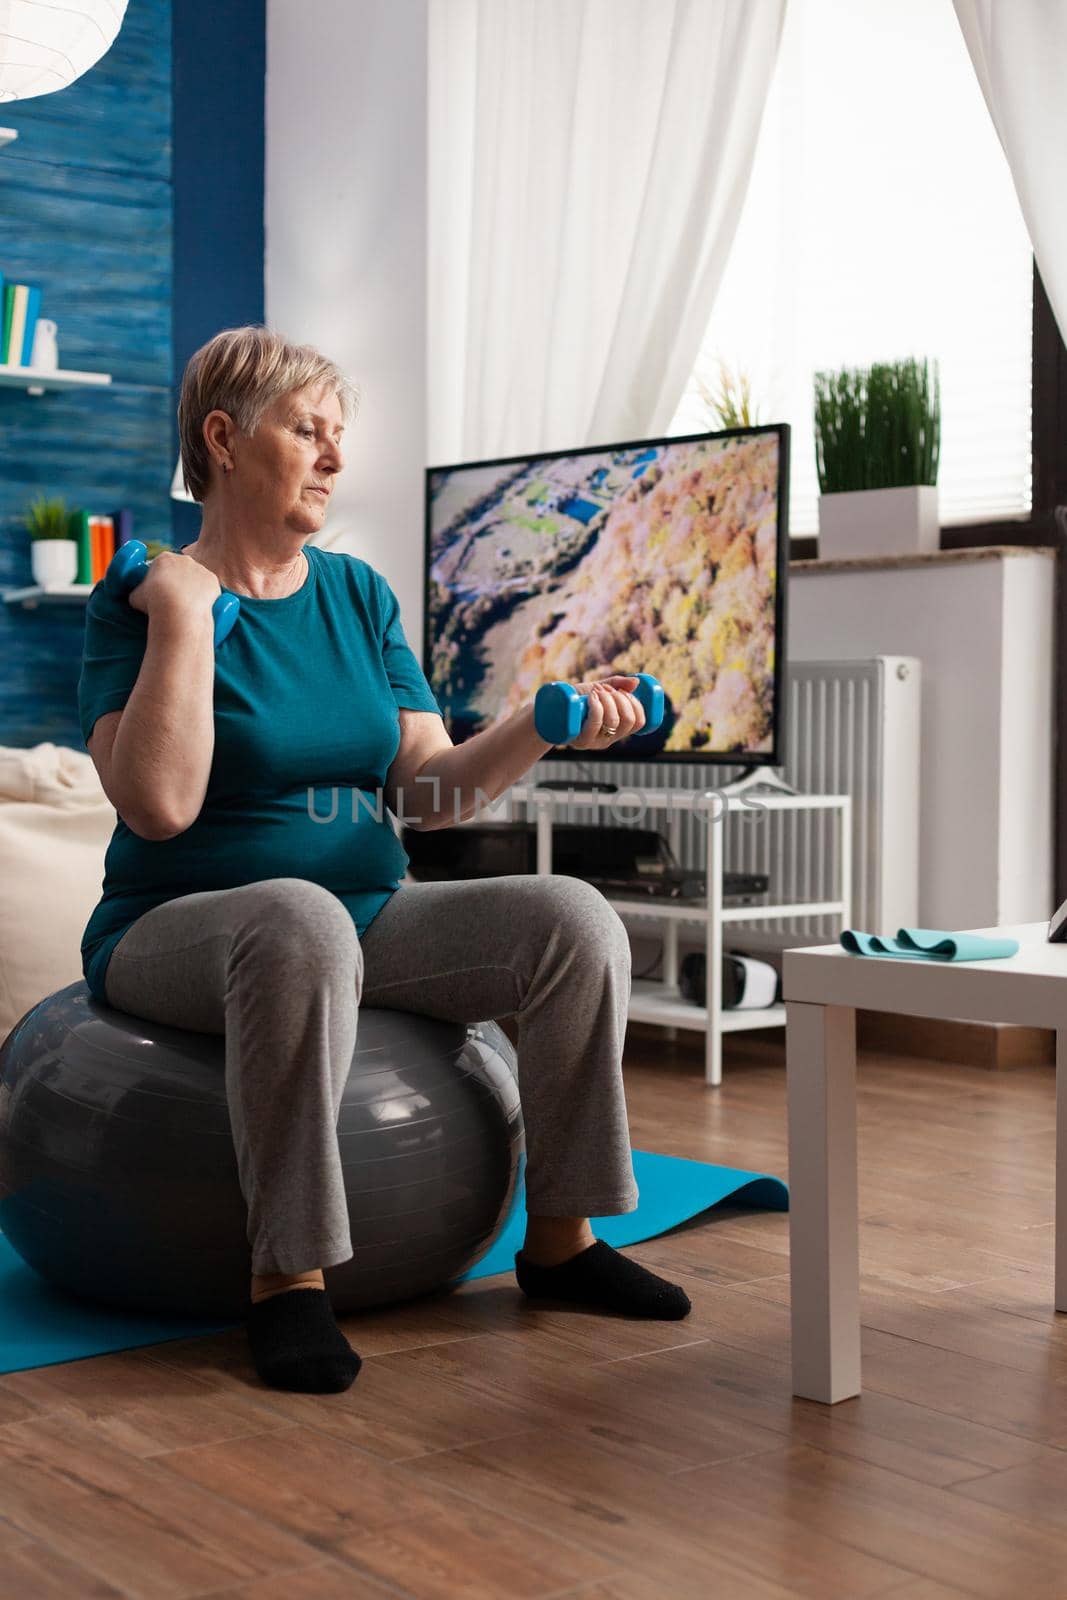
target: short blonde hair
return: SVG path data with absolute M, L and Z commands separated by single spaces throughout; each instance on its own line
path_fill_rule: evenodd
M 221 331 L 191 355 L 183 374 L 177 415 L 183 473 L 187 487 L 194 500 L 202 503 L 211 485 L 211 458 L 202 431 L 207 416 L 215 409 L 225 411 L 244 434 L 253 435 L 266 409 L 280 396 L 308 386 L 328 383 L 335 389 L 346 424 L 358 410 L 358 391 L 338 367 L 309 345 L 296 345 L 263 325 L 249 325 Z

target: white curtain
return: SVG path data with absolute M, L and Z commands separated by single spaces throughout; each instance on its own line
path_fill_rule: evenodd
M 1064 74 L 1067 67 L 1067 0 L 953 0 L 957 17 L 998 136 L 1006 156 L 1039 271 L 1062 338 L 1067 339 L 1067 208 L 1064 203 L 1064 161 L 1067 156 L 1067 100 L 1064 96 Z
M 435 464 L 634 439 L 665 432 L 694 365 L 740 216 L 773 73 L 786 0 L 431 0 L 429 87 L 429 455 Z

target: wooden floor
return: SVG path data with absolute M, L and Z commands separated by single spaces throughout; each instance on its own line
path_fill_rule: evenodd
M 0 1377 L 0 1598 L 8 1600 L 212 1597 L 269 1600 L 416 1597 L 420 1600 L 665 1600 L 840 1600 L 1063 1599 L 1067 1594 L 1067 1323 L 1052 1307 L 1053 1071 L 1044 1067 L 998 1072 L 865 1054 L 860 1063 L 860 1167 L 864 1396 L 829 1409 L 790 1398 L 786 1215 L 733 1210 L 632 1252 L 685 1284 L 695 1308 L 684 1323 L 642 1323 L 528 1309 L 508 1278 L 478 1282 L 449 1298 L 344 1323 L 365 1364 L 356 1385 L 342 1396 L 294 1396 L 263 1388 L 246 1358 L 243 1331 Z M 701 1036 L 680 1034 L 678 1046 L 636 1027 L 628 1039 L 627 1082 L 634 1145 L 787 1176 L 782 1033 L 727 1037 L 722 1091 L 703 1088 Z

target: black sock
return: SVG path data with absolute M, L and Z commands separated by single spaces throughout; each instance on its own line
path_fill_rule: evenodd
M 326 1289 L 310 1288 L 281 1292 L 251 1305 L 247 1321 L 247 1333 L 255 1368 L 265 1382 L 274 1388 L 311 1393 L 339 1392 L 350 1387 L 360 1369 L 362 1362 L 338 1327 Z
M 559 1300 L 615 1311 L 633 1316 L 669 1320 L 680 1319 L 689 1313 L 692 1304 L 682 1289 L 657 1276 L 636 1262 L 622 1255 L 601 1239 L 579 1254 L 556 1266 L 540 1266 L 527 1261 L 521 1251 L 515 1258 L 517 1282 L 528 1297 Z

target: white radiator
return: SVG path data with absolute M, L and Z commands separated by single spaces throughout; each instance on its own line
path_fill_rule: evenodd
M 848 793 L 853 799 L 852 927 L 894 935 L 901 925 L 916 925 L 918 902 L 921 661 L 916 657 L 879 656 L 861 661 L 790 661 L 786 671 L 785 762 L 779 773 L 792 787 L 807 793 Z M 775 903 L 840 898 L 836 832 L 840 814 L 823 811 L 760 813 L 747 809 L 727 819 L 723 862 L 727 869 L 768 873 Z M 737 777 L 742 768 L 665 762 L 590 763 L 590 775 L 626 787 L 665 787 L 715 791 Z M 776 945 L 833 942 L 841 932 L 836 918 L 826 915 L 739 924 L 731 942 Z M 702 870 L 705 857 L 705 822 L 680 812 L 681 821 L 680 862 Z M 536 771 L 543 776 L 579 777 L 579 765 L 543 759 Z M 588 821 L 588 809 L 560 805 L 555 814 L 556 821 Z M 662 826 L 662 813 L 650 814 L 640 825 Z

